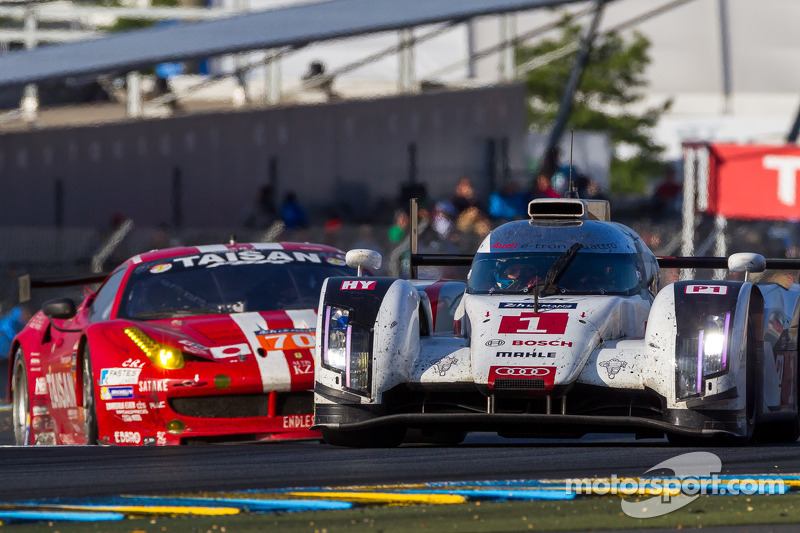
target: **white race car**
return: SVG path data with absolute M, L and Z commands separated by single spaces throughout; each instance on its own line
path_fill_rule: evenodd
M 349 446 L 390 446 L 400 444 L 410 428 L 417 440 L 442 443 L 459 443 L 468 431 L 493 431 L 504 437 L 577 437 L 590 432 L 634 433 L 644 437 L 667 435 L 672 442 L 704 441 L 719 437 L 748 440 L 754 437 L 793 442 L 799 437 L 797 340 L 800 286 L 746 281 L 679 281 L 658 290 L 659 262 L 634 231 L 609 219 L 608 202 L 556 199 L 531 201 L 528 220 L 506 223 L 486 237 L 473 259 L 467 282 L 361 277 L 329 277 L 321 292 L 316 341 L 315 423 L 328 443 Z M 756 254 L 734 254 L 726 263 L 742 279 L 765 270 L 766 259 Z M 375 266 L 376 254 L 361 250 L 349 253 L 350 265 Z

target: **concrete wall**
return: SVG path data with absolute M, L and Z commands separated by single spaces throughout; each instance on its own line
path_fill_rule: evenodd
M 426 186 L 431 198 L 449 198 L 460 175 L 471 175 L 484 199 L 504 174 L 520 173 L 524 167 L 525 135 L 524 89 L 519 84 L 478 89 L 429 93 L 382 99 L 349 101 L 313 106 L 282 107 L 234 113 L 208 114 L 65 129 L 56 129 L 0 135 L 0 225 L 105 226 L 115 212 L 134 219 L 137 224 L 154 225 L 161 222 L 194 227 L 242 224 L 251 210 L 260 186 L 273 184 L 278 202 L 288 190 L 296 191 L 301 203 L 318 220 L 331 205 L 351 213 L 350 220 L 358 221 L 383 214 L 412 176 Z

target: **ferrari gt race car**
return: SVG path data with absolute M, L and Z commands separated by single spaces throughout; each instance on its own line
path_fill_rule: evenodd
M 160 445 L 202 442 L 319 438 L 319 432 L 309 429 L 313 422 L 313 357 L 316 311 L 323 279 L 335 275 L 355 275 L 356 271 L 347 267 L 341 250 L 311 244 L 273 243 L 216 245 L 158 250 L 135 256 L 116 268 L 95 292 L 91 292 L 80 305 L 66 297 L 46 302 L 13 341 L 9 376 L 16 444 L 67 444 Z
M 765 258 L 756 254 L 734 254 L 721 266 L 740 273 L 740 281 L 678 281 L 658 290 L 659 261 L 633 230 L 609 220 L 608 202 L 573 199 L 534 200 L 529 206 L 530 220 L 514 221 L 498 227 L 479 246 L 466 282 L 336 276 L 327 280 L 321 294 L 316 340 L 315 423 L 328 443 L 351 446 L 387 446 L 400 444 L 408 428 L 415 429 L 415 438 L 443 443 L 460 443 L 467 431 L 492 431 L 506 437 L 578 437 L 591 432 L 634 433 L 642 437 L 667 435 L 672 442 L 707 442 L 714 437 L 748 440 L 754 436 L 794 442 L 800 434 L 797 393 L 798 387 L 797 338 L 800 287 L 749 281 L 746 276 L 765 270 Z M 371 258 L 370 251 L 352 251 L 352 267 Z M 696 266 L 689 257 L 672 266 Z

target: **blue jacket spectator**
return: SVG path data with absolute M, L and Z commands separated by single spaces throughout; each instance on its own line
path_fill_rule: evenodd
M 293 230 L 307 227 L 308 223 L 306 213 L 300 205 L 294 192 L 288 192 L 285 196 L 281 208 L 281 217 L 287 229 Z
M 11 342 L 16 335 L 22 329 L 30 317 L 30 313 L 21 306 L 17 306 L 0 318 L 0 358 L 10 356 Z
M 490 217 L 496 220 L 509 221 L 527 216 L 527 204 L 525 195 L 519 192 L 515 183 L 509 180 L 505 182 L 502 188 L 491 193 L 489 200 L 489 208 L 488 210 Z

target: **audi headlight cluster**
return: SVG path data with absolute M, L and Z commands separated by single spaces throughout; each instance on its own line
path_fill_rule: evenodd
M 182 352 L 174 348 L 168 347 L 156 341 L 136 327 L 129 327 L 124 329 L 124 332 L 143 353 L 156 365 L 166 369 L 180 369 L 184 367 L 184 360 Z
M 705 328 L 699 332 L 698 346 L 702 345 L 702 362 L 703 374 L 705 377 L 722 372 L 726 369 L 727 364 L 728 335 L 730 324 L 731 313 L 727 313 L 723 316 L 717 315 L 711 315 L 707 317 Z
M 345 388 L 364 394 L 369 394 L 370 388 L 371 366 L 371 345 L 372 335 L 368 328 L 352 323 L 350 319 L 351 311 L 347 309 L 328 305 L 325 309 L 325 327 L 322 358 L 323 366 L 338 371 L 342 374 Z
M 323 352 L 323 363 L 332 369 L 344 371 L 346 367 L 351 330 L 349 323 L 349 310 L 340 308 L 326 307 L 326 327 L 325 344 Z
M 705 320 L 703 328 L 698 330 L 696 334 L 690 334 L 685 336 L 679 335 L 678 342 L 677 372 L 676 391 L 679 399 L 704 394 L 703 379 L 726 373 L 728 369 L 728 346 L 731 318 L 731 312 L 719 315 L 708 315 Z

